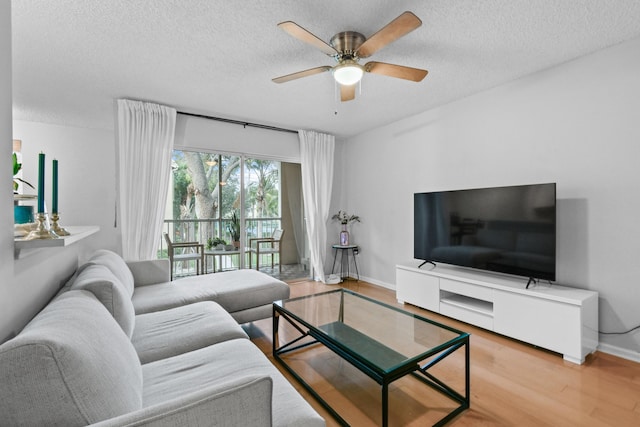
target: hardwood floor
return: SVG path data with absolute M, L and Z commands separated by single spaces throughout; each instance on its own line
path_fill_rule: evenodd
M 454 418 L 447 426 L 640 426 L 640 364 L 600 352 L 590 355 L 582 366 L 563 361 L 562 356 L 408 305 L 403 306 L 397 303 L 393 291 L 360 281 L 347 283 L 345 287 L 350 289 L 467 332 L 471 333 L 471 408 Z M 380 386 L 324 348 L 316 348 L 295 356 L 296 369 L 304 373 L 305 378 L 352 426 L 380 425 Z M 389 395 L 389 425 L 430 426 L 454 407 L 448 400 L 412 378 L 404 378 L 392 384 Z M 267 319 L 244 326 L 251 338 L 283 373 L 283 369 L 272 357 L 271 319 Z M 339 287 L 308 281 L 290 282 L 292 297 L 321 292 Z M 337 426 L 336 422 L 294 378 L 284 373 L 294 386 L 327 421 L 327 426 Z M 461 365 L 453 358 L 451 366 L 438 367 L 438 375 L 455 386 Z

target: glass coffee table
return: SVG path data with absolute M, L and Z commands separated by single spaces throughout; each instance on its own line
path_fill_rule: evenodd
M 302 351 L 310 346 L 323 345 L 381 385 L 382 425 L 387 427 L 389 407 L 388 389 L 391 383 L 409 374 L 452 400 L 457 406 L 433 426 L 443 425 L 470 406 L 469 338 L 469 334 L 345 289 L 338 290 L 274 302 L 273 307 L 273 355 L 341 424 L 348 425 L 347 421 L 336 412 L 292 367 L 287 361 L 285 355 Z M 434 376 L 428 370 L 464 346 L 464 390 L 463 394 Z M 279 337 L 280 318 L 284 320 L 295 329 L 295 336 L 280 346 Z

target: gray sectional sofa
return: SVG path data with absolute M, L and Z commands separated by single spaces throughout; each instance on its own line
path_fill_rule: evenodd
M 16 337 L 0 345 L 0 425 L 121 426 L 324 426 L 325 422 L 251 341 L 238 323 L 271 316 L 271 301 L 289 297 L 288 285 L 253 270 L 222 273 L 168 281 L 170 264 L 159 261 L 140 262 L 128 265 L 114 252 L 98 251 L 76 273 L 56 297 Z

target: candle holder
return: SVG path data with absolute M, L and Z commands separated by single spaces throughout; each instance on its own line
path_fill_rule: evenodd
M 35 229 L 30 232 L 25 238 L 25 240 L 46 239 L 56 239 L 59 237 L 55 233 L 45 227 L 46 217 L 44 213 L 38 212 L 36 218 L 36 224 Z
M 51 217 L 52 224 L 51 227 L 51 231 L 53 232 L 58 236 L 67 236 L 71 234 L 65 229 L 59 226 L 58 222 L 59 220 L 59 215 L 58 213 L 54 213 Z

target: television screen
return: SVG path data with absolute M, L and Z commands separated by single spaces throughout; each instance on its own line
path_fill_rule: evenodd
M 433 263 L 437 262 L 528 277 L 534 279 L 555 280 L 556 272 L 556 183 L 539 184 L 421 193 L 414 193 L 414 258 Z

